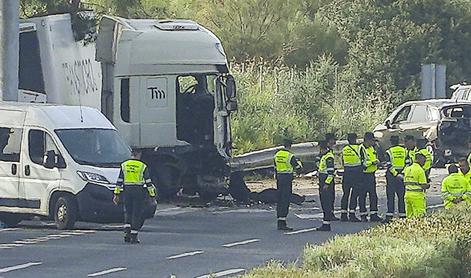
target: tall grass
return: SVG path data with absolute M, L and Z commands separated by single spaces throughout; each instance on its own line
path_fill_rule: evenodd
M 283 66 L 274 66 L 263 63 L 252 62 L 243 64 L 235 64 L 230 67 L 237 80 L 238 88 L 239 111 L 235 115 L 233 119 L 233 127 L 234 143 L 237 154 L 273 146 L 281 143 L 284 138 L 289 137 L 297 141 L 318 140 L 325 132 L 335 132 L 339 137 L 351 132 L 361 133 L 371 129 L 385 118 L 389 109 L 389 100 L 387 95 L 379 95 L 373 92 L 362 92 L 353 87 L 353 74 L 339 67 L 328 55 L 320 58 L 318 62 L 312 64 L 304 70 L 299 70 Z
M 303 264 L 299 267 L 291 265 L 286 267 L 273 261 L 268 266 L 255 270 L 245 276 L 246 278 L 271 277 L 363 277 L 471 277 L 471 208 L 464 205 L 451 210 L 437 212 L 426 218 L 411 220 L 399 220 L 387 225 L 382 225 L 367 231 L 354 235 L 338 236 L 321 246 L 309 246 L 304 249 Z

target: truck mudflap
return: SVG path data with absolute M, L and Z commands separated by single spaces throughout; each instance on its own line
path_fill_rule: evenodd
M 104 186 L 92 183 L 87 183 L 83 190 L 78 193 L 77 197 L 79 212 L 79 220 L 88 222 L 101 223 L 115 223 L 124 221 L 123 207 L 122 203 L 116 205 L 112 202 L 113 196 L 113 191 Z M 147 203 L 144 214 L 146 219 L 154 216 L 156 209 L 156 204 L 151 205 Z

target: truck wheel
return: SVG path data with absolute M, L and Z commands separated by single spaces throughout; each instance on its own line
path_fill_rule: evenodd
M 77 204 L 73 197 L 65 195 L 58 198 L 57 202 L 55 203 L 54 216 L 57 228 L 60 230 L 70 229 L 74 229 L 73 228 L 77 219 L 78 209 Z
M 169 165 L 162 165 L 158 170 L 154 178 L 153 179 L 156 184 L 157 192 L 157 196 L 158 200 L 167 199 L 174 197 L 181 188 L 178 184 L 179 177 L 179 173 L 177 169 Z
M 7 227 L 15 227 L 23 220 L 22 216 L 18 214 L 8 213 L 1 213 L 0 216 L 0 222 L 6 223 Z
M 205 190 L 198 190 L 198 193 L 201 199 L 205 201 L 211 201 L 216 199 L 216 198 L 220 195 L 216 192 Z

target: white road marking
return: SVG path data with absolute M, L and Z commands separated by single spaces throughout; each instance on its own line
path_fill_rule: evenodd
M 258 242 L 261 240 L 259 239 L 251 239 L 249 240 L 248 240 L 237 242 L 225 244 L 224 243 L 223 247 L 230 248 L 236 246 L 244 245 L 256 242 Z
M 70 232 L 66 232 L 60 233 L 63 235 L 83 235 L 86 233 L 80 232 L 76 232 L 72 231 Z
M 199 254 L 203 254 L 205 252 L 200 250 L 199 250 L 197 251 L 189 252 L 181 254 L 170 256 L 165 259 L 169 260 L 176 259 L 185 257 L 199 255 Z
M 19 229 L 20 228 L 2 228 L 4 229 L 0 229 L 0 232 L 9 231 L 15 231 Z
M 75 230 L 76 232 L 89 233 L 96 233 L 96 230 Z
M 107 228 L 118 229 L 123 229 L 124 227 L 124 225 L 104 225 L 103 228 Z
M 306 228 L 308 229 L 303 229 L 290 232 L 284 233 L 286 235 L 293 235 L 302 233 L 311 232 L 316 230 L 316 228 Z
M 199 278 L 213 278 L 213 277 L 217 278 L 226 276 L 241 273 L 247 271 L 244 269 L 230 269 L 228 270 L 222 271 L 215 273 L 207 274 L 202 276 L 196 277 Z
M 181 208 L 177 207 L 179 208 L 171 208 L 159 211 L 156 211 L 155 215 L 158 216 L 173 216 L 182 214 L 187 213 L 193 212 L 201 210 L 201 208 Z
M 0 244 L 0 249 L 11 249 L 11 248 L 23 246 L 22 244 Z
M 20 265 L 12 266 L 4 268 L 0 268 L 0 273 L 4 273 L 8 272 L 22 269 L 27 268 L 33 266 L 40 265 L 43 263 L 41 262 L 31 262 L 29 263 L 22 264 Z
M 430 208 L 432 209 L 435 208 L 444 207 L 444 204 L 437 204 L 435 205 L 431 205 L 427 207 Z
M 127 268 L 121 267 L 117 267 L 119 268 L 114 268 L 98 272 L 86 275 L 89 277 L 93 277 L 105 275 L 112 273 L 123 271 L 127 270 Z
M 237 213 L 258 213 L 262 212 L 267 213 L 271 213 L 275 210 L 257 209 L 234 209 L 236 210 L 231 210 L 215 211 L 211 213 L 216 214 L 220 214 Z

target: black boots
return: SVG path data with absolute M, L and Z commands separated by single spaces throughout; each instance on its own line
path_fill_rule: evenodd
M 361 222 L 368 222 L 368 219 L 366 215 L 361 215 Z
M 292 231 L 293 229 L 287 226 L 286 220 L 278 220 L 277 224 L 278 230 L 285 231 Z
M 125 235 L 124 238 L 124 242 L 126 243 L 130 243 L 131 239 L 131 228 L 125 228 L 124 231 Z
M 361 222 L 361 220 L 356 217 L 355 213 L 351 213 L 350 212 L 349 217 L 350 222 Z
M 370 221 L 373 222 L 381 222 L 383 219 L 380 217 L 375 213 L 376 214 L 372 214 L 370 217 Z
M 331 219 L 331 221 L 338 221 L 341 219 L 337 218 L 334 214 L 332 214 Z
M 322 224 L 322 226 L 317 228 L 316 227 L 316 231 L 331 231 L 331 227 L 330 224 Z
M 348 213 L 343 213 L 342 212 L 340 221 L 345 222 L 347 222 L 349 220 L 347 214 Z

